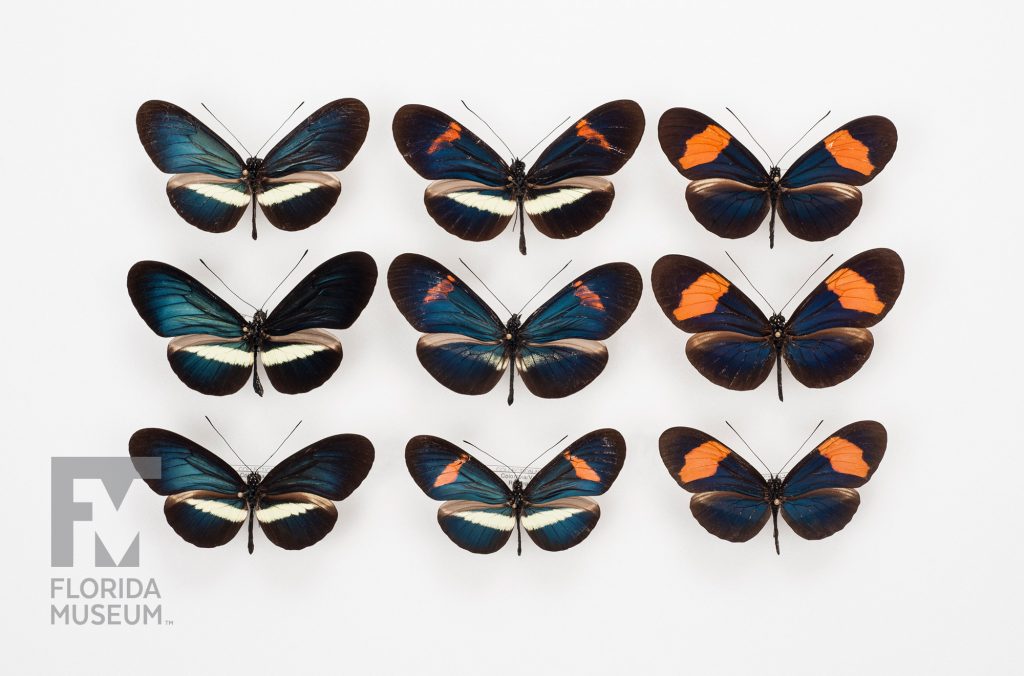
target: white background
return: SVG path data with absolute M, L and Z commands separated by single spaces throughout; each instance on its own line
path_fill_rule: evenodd
M 7 9 L 0 42 L 4 66 L 2 330 L 4 493 L 3 672 L 8 673 L 319 673 L 1007 673 L 1018 666 L 1010 653 L 1021 633 L 1020 369 L 1020 14 L 1003 3 L 875 3 L 552 3 L 206 3 L 31 3 Z M 226 456 L 202 415 L 209 414 L 247 460 L 260 462 L 299 418 L 305 421 L 280 456 L 332 433 L 357 432 L 372 438 L 378 458 L 366 482 L 340 506 L 338 526 L 322 543 L 301 552 L 279 550 L 258 533 L 255 556 L 247 555 L 243 536 L 217 550 L 201 550 L 180 541 L 163 520 L 162 500 L 138 482 L 116 513 L 96 482 L 79 484 L 77 498 L 95 501 L 95 523 L 79 525 L 76 569 L 49 568 L 49 465 L 51 455 L 124 455 L 131 432 L 150 425 L 173 429 Z M 539 400 L 520 387 L 515 407 L 506 407 L 504 383 L 485 397 L 460 397 L 431 380 L 415 360 L 416 333 L 396 311 L 383 282 L 391 259 L 406 250 L 430 255 L 454 268 L 464 256 L 508 304 L 518 307 L 568 258 L 574 261 L 561 280 L 612 259 L 634 263 L 648 286 L 631 321 L 609 341 L 610 366 L 590 387 L 564 400 Z M 723 255 L 727 248 L 772 301 L 780 304 L 829 252 L 836 263 L 876 245 L 897 249 L 908 268 L 902 297 L 877 330 L 874 356 L 853 380 L 828 390 L 806 390 L 786 374 L 786 402 L 777 402 L 773 382 L 747 394 L 718 389 L 699 376 L 682 356 L 686 335 L 668 324 L 649 291 L 649 268 L 666 252 L 695 254 L 748 289 Z M 580 238 L 554 242 L 529 229 L 530 256 L 520 257 L 511 231 L 485 245 L 464 242 L 439 229 L 424 212 L 421 180 L 396 153 L 389 125 L 397 107 L 414 101 L 442 108 L 500 147 L 458 103 L 464 97 L 520 154 L 567 114 L 577 118 L 604 101 L 629 97 L 643 105 L 648 129 L 635 156 L 614 179 L 617 198 L 606 220 Z M 336 252 L 364 249 L 376 259 L 381 276 L 368 309 L 342 338 L 345 361 L 329 383 L 307 395 L 205 397 L 182 386 L 164 359 L 165 344 L 135 314 L 124 287 L 127 269 L 139 259 L 164 260 L 223 290 L 197 263 L 200 255 L 249 301 L 260 302 L 307 247 L 310 256 L 286 287 Z M 137 142 L 134 111 L 147 98 L 170 99 L 214 125 L 199 105 L 204 101 L 252 149 L 303 99 L 306 112 L 345 95 L 361 98 L 372 112 L 368 141 L 341 178 L 342 199 L 326 219 L 303 233 L 280 233 L 260 217 L 260 240 L 251 242 L 246 223 L 226 235 L 207 234 L 185 224 L 165 201 L 165 180 Z M 691 106 L 715 117 L 753 149 L 724 107 L 730 105 L 776 157 L 828 108 L 834 112 L 786 161 L 847 120 L 876 112 L 894 120 L 900 145 L 885 173 L 865 188 L 863 213 L 845 233 L 823 244 L 798 241 L 781 228 L 774 252 L 768 249 L 766 228 L 741 241 L 721 240 L 702 229 L 685 209 L 682 181 L 657 146 L 657 117 L 670 106 Z M 620 429 L 628 441 L 628 459 L 591 538 L 570 551 L 470 555 L 449 542 L 435 524 L 436 507 L 412 482 L 404 465 L 404 443 L 416 433 L 471 440 L 512 463 L 525 462 L 566 433 L 572 439 L 603 425 Z M 657 437 L 667 426 L 691 424 L 742 450 L 722 421 L 728 418 L 775 468 L 823 417 L 818 439 L 855 419 L 878 419 L 889 431 L 889 449 L 850 527 L 826 541 L 806 542 L 782 525 L 782 557 L 774 555 L 768 530 L 747 544 L 720 542 L 697 525 L 657 455 Z M 141 531 L 143 567 L 126 573 L 158 580 L 169 627 L 49 627 L 49 578 L 124 573 L 90 568 L 96 527 L 116 554 Z

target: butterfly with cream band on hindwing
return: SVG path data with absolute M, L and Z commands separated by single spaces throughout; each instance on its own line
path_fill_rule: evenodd
M 677 171 L 691 181 L 686 188 L 687 205 L 697 221 L 709 231 L 723 238 L 742 238 L 755 232 L 769 213 L 769 246 L 774 247 L 774 228 L 776 211 L 789 232 L 802 240 L 821 241 L 837 235 L 848 227 L 861 211 L 862 197 L 859 187 L 877 176 L 893 156 L 897 143 L 897 132 L 893 122 L 882 116 L 869 116 L 856 119 L 837 129 L 807 151 L 782 174 L 777 162 L 768 157 L 771 167 L 767 172 L 755 156 L 718 123 L 700 112 L 686 108 L 673 108 L 664 113 L 659 121 L 658 134 L 663 151 Z
M 419 175 L 434 182 L 427 187 L 424 198 L 427 211 L 439 225 L 453 235 L 469 241 L 487 241 L 499 235 L 518 213 L 519 251 L 526 255 L 524 224 L 526 214 L 541 233 L 551 238 L 564 239 L 578 236 L 602 220 L 610 208 L 615 193 L 612 183 L 603 177 L 616 173 L 632 156 L 646 127 L 642 109 L 632 100 L 616 100 L 597 107 L 567 129 L 546 148 L 528 171 L 522 159 L 514 156 L 510 166 L 494 150 L 463 125 L 441 111 L 422 105 L 407 105 L 398 110 L 393 121 L 393 137 L 404 159 Z
M 164 101 L 150 100 L 139 107 L 136 120 L 139 138 L 154 164 L 164 173 L 175 174 L 168 182 L 166 191 L 171 204 L 182 218 L 195 227 L 208 232 L 220 233 L 232 230 L 252 203 L 252 239 L 256 239 L 256 206 L 257 202 L 272 225 L 286 231 L 302 230 L 320 221 L 335 205 L 341 190 L 341 183 L 327 172 L 339 172 L 347 167 L 361 147 L 367 134 L 369 114 L 365 105 L 356 98 L 331 101 L 313 113 L 272 148 L 264 158 L 257 157 L 262 148 L 245 160 L 211 129 L 182 108 Z
M 377 278 L 377 267 L 368 253 L 348 252 L 325 261 L 301 280 L 269 314 L 250 305 L 255 313 L 248 320 L 200 282 L 174 266 L 154 261 L 137 262 L 129 271 L 127 286 L 132 302 L 141 317 L 157 335 L 171 338 L 166 355 L 176 375 L 189 387 L 202 393 L 220 396 L 237 392 L 252 376 L 255 393 L 264 395 L 256 361 L 258 356 L 274 389 L 289 394 L 308 392 L 326 382 L 342 362 L 341 342 L 324 329 L 343 330 L 354 324 L 371 297 Z
M 522 528 L 538 546 L 548 551 L 562 551 L 578 544 L 589 535 L 600 517 L 600 507 L 589 497 L 604 494 L 616 479 L 625 460 L 626 446 L 621 434 L 613 429 L 600 429 L 585 435 L 560 452 L 523 486 L 522 475 L 505 466 L 514 477 L 510 486 L 489 468 L 466 451 L 443 439 L 427 435 L 413 437 L 406 446 L 406 461 L 411 476 L 428 497 L 445 503 L 438 510 L 438 522 L 445 534 L 458 546 L 473 553 L 494 553 L 505 545 L 514 529 L 517 533 L 517 554 L 522 555 Z
M 532 313 L 525 321 L 505 307 L 511 317 L 505 323 L 464 283 L 443 265 L 425 256 L 407 253 L 395 258 L 388 271 L 388 286 L 394 302 L 407 321 L 422 334 L 416 346 L 418 359 L 431 376 L 450 389 L 461 394 L 480 395 L 491 391 L 508 368 L 509 374 L 508 405 L 513 403 L 514 374 L 518 371 L 529 390 L 542 398 L 560 398 L 573 394 L 592 382 L 606 367 L 608 350 L 600 341 L 612 336 L 630 317 L 638 304 L 642 289 L 640 273 L 630 264 L 621 262 L 605 264 L 580 275 Z
M 794 377 L 805 386 L 816 388 L 830 387 L 848 379 L 860 369 L 871 354 L 874 338 L 868 329 L 886 317 L 901 292 L 905 269 L 899 256 L 892 250 L 880 248 L 860 253 L 839 266 L 807 296 L 787 320 L 781 313 L 785 306 L 768 318 L 747 296 L 722 275 L 702 261 L 683 255 L 667 255 L 656 261 L 652 273 L 652 285 L 656 299 L 668 319 L 681 330 L 694 334 L 686 343 L 686 356 L 698 372 L 712 382 L 732 390 L 752 390 L 761 385 L 776 368 L 778 396 L 782 401 L 782 361 L 786 363 Z
M 134 461 L 155 458 L 161 463 L 160 479 L 145 479 L 153 491 L 167 498 L 164 509 L 166 519 L 178 535 L 191 544 L 205 548 L 221 546 L 233 539 L 248 518 L 248 552 L 254 552 L 253 525 L 257 521 L 270 541 L 283 549 L 296 550 L 315 544 L 334 528 L 338 514 L 334 502 L 347 498 L 368 475 L 374 460 L 374 448 L 368 439 L 356 434 L 340 434 L 322 439 L 288 457 L 262 476 L 260 471 L 270 458 L 255 469 L 245 465 L 245 479 L 227 462 L 191 440 L 168 430 L 149 428 L 137 431 L 129 440 L 129 452 Z
M 692 515 L 711 534 L 732 542 L 746 542 L 759 533 L 771 516 L 776 553 L 779 553 L 778 513 L 803 539 L 816 540 L 831 536 L 848 524 L 859 507 L 860 497 L 856 490 L 870 479 L 881 462 L 887 443 L 886 429 L 876 421 L 860 421 L 841 428 L 812 450 L 783 477 L 782 471 L 764 476 L 743 458 L 713 437 L 693 428 L 675 427 L 664 431 L 659 442 L 661 457 L 669 473 L 682 488 L 694 494 L 690 503 Z

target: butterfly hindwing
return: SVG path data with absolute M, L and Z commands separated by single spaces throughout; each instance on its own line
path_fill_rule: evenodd
M 237 339 L 225 339 L 202 334 L 177 337 L 168 344 L 167 357 L 173 371 L 183 383 L 192 389 L 208 395 L 223 396 L 237 392 L 247 383 L 253 372 L 255 355 L 246 341 Z
M 424 197 L 425 206 L 431 217 L 448 232 L 462 239 L 472 241 L 486 241 L 492 239 L 504 231 L 516 211 L 516 202 L 504 187 L 495 187 L 477 182 L 460 179 L 446 179 L 433 182 L 426 189 Z

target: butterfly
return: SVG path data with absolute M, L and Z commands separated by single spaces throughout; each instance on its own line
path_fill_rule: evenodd
M 882 459 L 887 441 L 886 429 L 876 421 L 860 421 L 846 426 L 831 435 L 803 458 L 784 478 L 772 473 L 767 479 L 742 457 L 708 434 L 689 427 L 673 427 L 662 433 L 659 442 L 661 457 L 671 476 L 684 489 L 694 494 L 690 501 L 691 513 L 708 532 L 730 542 L 747 542 L 760 531 L 772 516 L 776 553 L 779 549 L 777 518 L 780 510 L 784 519 L 797 534 L 806 539 L 817 540 L 833 535 L 849 523 L 859 506 L 860 496 L 856 490 L 871 478 Z
M 427 372 L 443 385 L 460 394 L 480 395 L 491 391 L 508 368 L 509 374 L 508 405 L 513 403 L 514 374 L 518 371 L 529 390 L 542 398 L 560 398 L 575 393 L 593 381 L 605 368 L 609 353 L 600 341 L 613 335 L 629 318 L 638 304 L 643 280 L 634 266 L 620 262 L 601 265 L 581 275 L 549 299 L 523 322 L 517 312 L 504 323 L 471 289 L 440 263 L 418 254 L 403 254 L 394 260 L 388 272 L 388 285 L 394 302 L 410 324 L 423 334 L 417 344 L 417 356 Z
M 420 488 L 432 499 L 446 502 L 438 509 L 438 521 L 445 534 L 460 547 L 474 553 L 493 553 L 504 547 L 514 528 L 517 533 L 517 553 L 521 555 L 523 528 L 539 547 L 548 551 L 562 551 L 578 544 L 589 535 L 600 517 L 599 505 L 588 497 L 604 494 L 617 477 L 624 463 L 626 449 L 623 437 L 615 429 L 599 429 L 583 436 L 557 455 L 524 486 L 519 472 L 510 487 L 493 471 L 467 452 L 443 439 L 427 435 L 413 437 L 406 446 L 406 461 L 410 474 Z
M 775 211 L 791 234 L 803 240 L 821 241 L 837 235 L 849 226 L 859 213 L 863 201 L 859 187 L 873 179 L 887 164 L 896 150 L 897 132 L 893 122 L 882 116 L 869 116 L 856 119 L 837 129 L 807 151 L 791 165 L 784 175 L 774 161 L 767 172 L 758 159 L 718 123 L 700 112 L 685 108 L 674 108 L 665 112 L 659 122 L 659 140 L 668 160 L 690 182 L 686 190 L 687 203 L 696 220 L 708 230 L 723 238 L 741 238 L 756 231 L 770 211 L 769 230 L 770 246 L 774 246 Z
M 765 381 L 775 366 L 777 370 L 779 400 L 783 400 L 781 364 L 783 359 L 796 379 L 807 387 L 822 388 L 835 385 L 853 376 L 870 356 L 874 337 L 868 329 L 887 315 L 901 292 L 904 276 L 903 262 L 893 250 L 881 248 L 864 251 L 842 264 L 813 290 L 787 320 L 776 311 L 768 319 L 753 302 L 721 274 L 703 262 L 689 256 L 667 255 L 657 261 L 652 271 L 652 285 L 658 303 L 670 321 L 684 331 L 696 334 L 687 341 L 686 355 L 698 372 L 712 382 L 732 390 L 753 390 Z
M 163 173 L 175 174 L 167 183 L 167 195 L 173 207 L 184 220 L 201 230 L 218 233 L 229 231 L 236 225 L 252 202 L 252 238 L 256 239 L 256 202 L 273 226 L 288 231 L 302 230 L 320 221 L 332 208 L 340 195 L 341 185 L 337 179 L 323 172 L 338 172 L 347 167 L 361 147 L 367 134 L 369 115 L 366 106 L 356 98 L 335 100 L 318 109 L 272 148 L 264 158 L 250 157 L 243 161 L 239 154 L 207 126 L 182 108 L 164 101 L 152 100 L 140 105 L 136 120 L 139 138 L 152 161 Z
M 175 374 L 189 387 L 202 393 L 221 396 L 237 392 L 253 376 L 253 388 L 260 397 L 264 391 L 255 363 L 258 356 L 274 389 L 289 394 L 308 392 L 326 382 L 342 362 L 341 342 L 323 329 L 342 330 L 352 325 L 369 301 L 376 283 L 377 267 L 370 256 L 362 252 L 347 252 L 325 261 L 300 281 L 269 315 L 261 308 L 248 320 L 196 279 L 171 265 L 154 261 L 137 262 L 129 271 L 127 285 L 132 302 L 141 317 L 157 335 L 171 338 L 166 355 Z
M 341 501 L 350 495 L 366 477 L 374 461 L 374 448 L 369 440 L 357 434 L 339 434 L 320 440 L 288 457 L 262 477 L 259 472 L 262 467 L 248 468 L 245 479 L 223 459 L 187 438 L 165 429 L 147 428 L 134 433 L 129 442 L 129 453 L 143 477 L 143 463 L 155 458 L 160 462 L 160 479 L 145 479 L 153 491 L 167 498 L 164 507 L 165 518 L 176 533 L 189 543 L 204 548 L 221 546 L 232 540 L 248 517 L 248 552 L 253 553 L 253 522 L 258 522 L 269 540 L 279 547 L 291 550 L 302 549 L 318 542 L 332 530 L 337 519 L 337 511 L 332 501 Z
M 524 225 L 526 213 L 540 232 L 550 238 L 564 239 L 578 236 L 601 221 L 610 208 L 615 193 L 612 183 L 603 177 L 616 173 L 632 157 L 646 127 L 642 109 L 632 100 L 617 100 L 597 107 L 567 129 L 546 148 L 528 172 L 523 161 L 513 156 L 510 167 L 495 151 L 464 126 L 441 111 L 420 104 L 400 107 L 393 120 L 393 134 L 397 147 L 410 166 L 424 178 L 434 181 L 427 187 L 424 198 L 428 213 L 441 227 L 457 237 L 472 241 L 487 241 L 499 235 L 518 212 L 520 253 L 526 254 Z

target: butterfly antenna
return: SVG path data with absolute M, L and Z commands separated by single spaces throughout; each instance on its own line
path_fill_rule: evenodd
M 205 262 L 201 259 L 199 259 L 201 264 L 233 295 L 246 305 L 253 309 L 254 312 L 259 310 L 257 308 L 234 292 Z
M 831 111 L 828 111 L 803 134 L 780 158 L 779 162 L 780 164 L 785 157 L 791 151 L 819 124 L 826 118 L 827 118 Z
M 785 304 L 780 311 L 780 314 L 787 307 L 806 285 L 828 261 L 832 258 L 834 254 L 830 254 L 807 278 Z
M 773 314 L 777 314 L 774 309 L 766 298 L 751 281 L 750 279 L 738 264 L 726 250 L 727 256 L 748 283 L 769 307 L 772 310 Z
M 505 304 L 501 300 L 487 285 L 460 257 L 459 260 L 464 266 L 497 301 L 511 316 L 513 314 Z
M 567 121 L 572 117 L 568 116 L 559 123 L 546 135 L 539 141 L 528 151 L 522 156 L 521 160 L 523 160 L 531 153 L 542 143 L 559 129 Z
M 726 109 L 737 121 L 747 133 L 754 142 L 762 151 L 768 159 L 771 166 L 777 166 L 769 154 L 761 144 L 757 140 L 742 121 L 730 108 L 726 107 Z
M 212 116 L 243 149 L 250 157 L 253 156 L 247 149 L 244 145 L 224 123 L 218 119 L 214 113 L 207 107 L 205 103 L 201 103 L 202 107 Z
M 772 476 L 772 472 L 767 465 L 745 440 L 739 433 L 732 424 L 725 420 L 726 425 L 730 428 L 743 443 L 754 456 L 758 459 L 768 472 L 769 476 Z
M 283 284 L 291 275 L 300 264 L 308 253 L 308 248 L 302 255 L 298 261 L 274 289 L 261 306 L 261 308 L 264 307 Z
M 256 468 L 255 472 L 257 472 L 265 466 L 284 445 L 296 430 L 302 422 L 301 419 L 292 429 L 271 455 L 259 466 Z
M 817 431 L 823 423 L 822 419 L 815 427 L 800 446 L 790 457 L 782 466 L 779 471 L 779 475 L 781 475 L 783 470 L 804 447 L 811 438 Z
M 244 461 L 237 453 L 226 439 L 219 431 L 216 427 L 212 422 L 208 416 L 204 416 L 207 421 L 222 440 L 236 457 L 239 461 L 246 469 L 247 471 L 251 472 L 253 471 Z
M 561 444 L 567 437 L 567 435 L 563 435 L 563 437 L 550 446 L 541 453 L 527 464 L 523 468 L 517 475 L 518 480 L 526 470 L 530 468 L 535 462 L 545 455 L 552 449 Z
M 460 100 L 464 107 L 482 122 L 501 143 L 508 151 L 510 155 L 514 157 L 514 154 L 509 147 L 504 141 L 485 120 L 467 105 L 464 100 Z
M 525 303 L 519 312 L 520 315 L 526 307 L 556 278 L 571 264 L 572 260 L 571 259 L 564 265 Z
M 501 460 L 481 448 L 475 444 L 467 440 L 463 440 L 463 444 L 464 443 L 472 447 L 506 468 L 511 474 L 515 474 L 515 471 L 508 465 Z
M 256 156 L 262 151 L 269 142 L 285 125 L 304 104 L 304 100 L 296 107 L 273 133 L 256 152 Z

